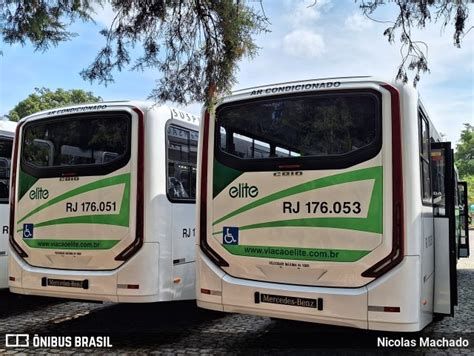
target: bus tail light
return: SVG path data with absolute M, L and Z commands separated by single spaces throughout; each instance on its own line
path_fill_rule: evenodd
M 140 250 L 143 245 L 144 239 L 144 165 L 144 146 L 145 142 L 144 131 L 144 114 L 139 108 L 133 108 L 133 110 L 138 116 L 138 144 L 137 142 L 138 149 L 137 180 L 137 189 L 136 212 L 136 234 L 135 239 L 132 244 L 115 257 L 115 260 L 120 261 L 127 261 Z
M 392 219 L 393 228 L 392 237 L 392 250 L 389 255 L 362 273 L 363 277 L 377 278 L 393 268 L 402 261 L 404 254 L 404 215 L 403 192 L 402 148 L 402 141 L 400 103 L 400 98 L 398 90 L 390 85 L 385 84 L 381 86 L 389 91 L 391 96 L 391 111 L 392 121 L 391 125 L 392 131 L 392 202 L 393 206 Z
M 222 294 L 222 292 L 220 291 L 213 290 L 202 288 L 201 289 L 201 293 L 203 294 L 210 295 L 221 296 Z
M 16 184 L 18 161 L 19 160 L 18 153 L 18 149 L 19 145 L 18 143 L 20 136 L 20 129 L 24 122 L 20 122 L 17 126 L 14 141 L 14 145 L 13 162 L 11 171 L 10 192 L 10 209 L 9 232 L 9 241 L 11 246 L 19 256 L 23 258 L 27 258 L 28 254 L 24 251 L 14 239 L 15 230 L 15 218 L 16 194 Z
M 200 181 L 200 203 L 199 207 L 200 211 L 200 245 L 201 249 L 206 256 L 218 266 L 227 267 L 230 265 L 210 247 L 207 241 L 207 200 L 208 174 L 207 176 L 208 168 L 208 155 L 209 135 L 210 113 L 206 110 L 204 117 L 203 127 L 202 152 L 201 158 Z

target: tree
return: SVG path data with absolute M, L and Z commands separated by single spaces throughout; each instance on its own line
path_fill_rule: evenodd
M 402 59 L 396 78 L 402 80 L 405 84 L 408 80 L 407 70 L 412 70 L 416 72 L 413 82 L 415 86 L 420 79 L 420 73 L 429 72 L 427 56 L 428 46 L 425 42 L 414 40 L 411 32 L 414 27 L 421 28 L 425 28 L 426 24 L 430 22 L 441 22 L 442 29 L 446 28 L 449 23 L 454 26 L 453 42 L 455 46 L 459 48 L 465 35 L 474 27 L 471 26 L 466 32 L 465 30 L 469 13 L 469 0 L 368 0 L 359 0 L 362 11 L 368 18 L 377 22 L 382 22 L 372 18 L 371 15 L 379 8 L 389 3 L 393 3 L 397 6 L 398 12 L 395 21 L 382 21 L 391 24 L 384 32 L 390 43 L 394 43 L 397 30 L 400 30 L 400 34 L 399 39 L 401 43 L 400 51 Z
M 464 123 L 464 129 L 461 133 L 460 139 L 456 147 L 455 157 L 455 161 L 461 181 L 466 181 L 468 188 L 468 208 L 474 204 L 474 126 L 468 123 Z M 474 224 L 474 221 L 471 223 Z
M 461 132 L 461 136 L 459 142 L 456 147 L 455 159 L 459 174 L 462 180 L 469 176 L 474 177 L 474 126 L 468 123 L 464 124 L 465 129 Z
M 93 19 L 90 15 L 93 11 L 90 1 L 86 0 L 76 1 L 63 0 L 53 1 L 32 1 L 10 0 L 2 0 L 0 3 L 0 24 L 2 39 L 8 44 L 19 43 L 23 45 L 28 41 L 32 42 L 36 49 L 44 51 L 48 49 L 51 44 L 55 46 L 64 41 L 68 40 L 77 35 L 66 30 L 67 26 L 79 18 L 84 21 L 89 21 Z M 69 18 L 69 24 L 62 21 Z
M 471 205 L 474 205 L 474 175 L 467 175 L 469 176 L 464 176 L 462 180 L 467 182 L 468 192 L 468 206 L 467 208 L 469 209 Z M 474 225 L 474 221 L 473 222 L 472 220 L 471 225 Z M 471 213 L 471 216 L 474 216 L 474 213 Z
M 92 3 L 110 3 L 116 15 L 109 28 L 101 31 L 105 38 L 105 44 L 89 67 L 81 72 L 84 79 L 106 84 L 113 81 L 113 71 L 129 67 L 133 70 L 158 69 L 163 75 L 150 97 L 158 101 L 172 101 L 183 104 L 195 101 L 212 102 L 215 95 L 227 92 L 234 84 L 238 61 L 245 56 L 253 57 L 258 51 L 253 36 L 267 30 L 268 20 L 263 9 L 263 1 L 227 0 L 170 0 L 166 1 L 134 0 L 49 0 L 24 1 L 16 0 L 2 0 L 0 4 L 0 32 L 4 42 L 8 44 L 31 42 L 37 50 L 46 50 L 51 46 L 70 39 L 76 35 L 66 29 L 75 20 L 90 21 L 94 18 Z M 389 3 L 395 3 L 399 11 L 396 19 L 384 33 L 392 43 L 398 29 L 400 33 L 402 59 L 397 78 L 408 82 L 407 70 L 415 70 L 414 85 L 419 81 L 421 73 L 429 71 L 426 55 L 427 45 L 411 38 L 412 27 L 424 28 L 427 22 L 442 22 L 443 27 L 454 23 L 454 44 L 459 47 L 463 38 L 472 27 L 465 31 L 466 22 L 469 14 L 468 0 L 359 0 L 362 11 L 369 17 L 379 8 Z M 143 55 L 132 59 L 130 48 L 142 47 Z
M 21 101 L 11 110 L 7 116 L 10 120 L 15 121 L 39 111 L 44 110 L 51 109 L 68 105 L 103 101 L 101 97 L 95 96 L 90 92 L 78 89 L 67 90 L 61 89 L 55 91 L 42 87 L 44 88 L 35 88 L 35 92 L 31 94 L 25 99 Z
M 81 72 L 84 79 L 107 84 L 113 80 L 112 72 L 116 69 L 121 70 L 127 65 L 136 70 L 151 68 L 158 68 L 163 75 L 150 96 L 159 101 L 168 100 L 183 104 L 193 101 L 209 101 L 215 94 L 227 91 L 234 84 L 238 61 L 244 56 L 253 56 L 256 52 L 257 48 L 253 40 L 253 35 L 266 30 L 266 18 L 263 13 L 247 5 L 244 1 L 224 0 L 219 1 L 199 0 L 150 1 L 146 0 L 109 0 L 116 15 L 109 28 L 100 32 L 105 38 L 105 44 L 91 65 Z M 29 1 L 5 0 L 0 4 L 1 33 L 5 42 L 9 44 L 18 43 L 24 44 L 27 39 L 39 50 L 46 50 L 50 46 L 72 38 L 75 34 L 67 31 L 66 19 L 72 22 L 78 19 L 85 21 L 91 21 L 93 11 L 90 1 L 48 0 Z M 142 45 L 143 53 L 141 57 L 132 60 L 129 49 Z M 107 0 L 97 0 L 96 3 L 105 4 Z

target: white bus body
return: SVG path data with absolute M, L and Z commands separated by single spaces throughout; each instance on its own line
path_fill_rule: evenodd
M 8 240 L 9 218 L 10 214 L 9 203 L 10 173 L 11 155 L 12 155 L 13 139 L 15 134 L 16 122 L 0 120 L 0 226 L 1 230 L 0 241 L 0 289 L 8 288 L 8 273 L 7 273 L 9 249 L 8 248 Z
M 13 225 L 11 229 L 10 242 L 12 252 L 9 265 L 9 289 L 15 293 L 92 300 L 120 302 L 148 302 L 195 299 L 195 190 L 198 129 L 198 117 L 164 106 L 157 106 L 150 102 L 125 102 L 107 102 L 69 107 L 37 113 L 20 121 L 19 134 L 15 142 L 12 176 Z
M 455 198 L 457 188 L 449 143 L 443 143 L 430 121 L 414 88 L 366 77 L 322 79 L 278 84 L 242 90 L 222 99 L 212 113 L 204 110 L 201 126 L 197 210 L 198 249 L 197 256 L 197 304 L 204 308 L 376 330 L 419 331 L 431 322 L 434 313 L 451 314 L 457 301 L 456 270 L 457 250 L 461 256 L 466 254 L 467 232 L 461 237 Z

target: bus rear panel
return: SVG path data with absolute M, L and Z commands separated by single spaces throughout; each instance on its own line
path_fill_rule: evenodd
M 189 271 L 180 271 L 177 276 L 172 276 L 173 263 L 171 258 L 174 253 L 171 236 L 176 231 L 171 219 L 159 218 L 171 209 L 171 201 L 156 198 L 167 194 L 166 177 L 167 172 L 166 155 L 168 125 L 177 124 L 172 119 L 172 111 L 167 107 L 153 108 L 149 103 L 108 103 L 49 111 L 35 115 L 22 121 L 15 148 L 13 197 L 10 245 L 15 252 L 10 261 L 10 289 L 17 293 L 99 300 L 138 302 L 193 298 L 194 292 L 174 293 L 173 278 L 180 278 L 188 290 L 195 280 Z M 181 212 L 184 226 L 194 227 L 194 207 L 191 201 Z M 180 247 L 192 251 L 192 245 Z M 145 134 L 145 125 L 150 132 Z
M 200 164 L 198 228 L 199 236 L 197 283 L 198 305 L 204 308 L 355 327 L 367 329 L 409 331 L 421 330 L 432 319 L 433 279 L 428 273 L 422 283 L 419 245 L 412 241 L 407 245 L 405 220 L 407 215 L 404 187 L 410 171 L 403 155 L 418 148 L 418 142 L 403 140 L 403 130 L 409 130 L 401 120 L 413 103 L 402 103 L 404 93 L 394 86 L 374 80 L 353 78 L 321 80 L 291 83 L 244 90 L 224 99 L 211 114 L 206 111 L 203 119 Z

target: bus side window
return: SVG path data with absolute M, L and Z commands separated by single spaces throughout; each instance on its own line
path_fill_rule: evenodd
M 430 134 L 429 128 L 429 124 L 426 118 L 420 109 L 418 112 L 419 122 L 419 138 L 420 160 L 420 167 L 421 189 L 422 203 L 428 205 L 432 203 L 431 174 Z
M 197 155 L 198 133 L 199 132 L 170 124 L 167 131 L 167 160 L 168 164 L 167 175 L 167 192 L 170 200 L 195 200 L 196 190 L 196 173 Z
M 6 159 L 7 158 L 0 157 L 0 203 L 8 203 L 9 195 L 9 186 L 10 166 L 10 160 Z

